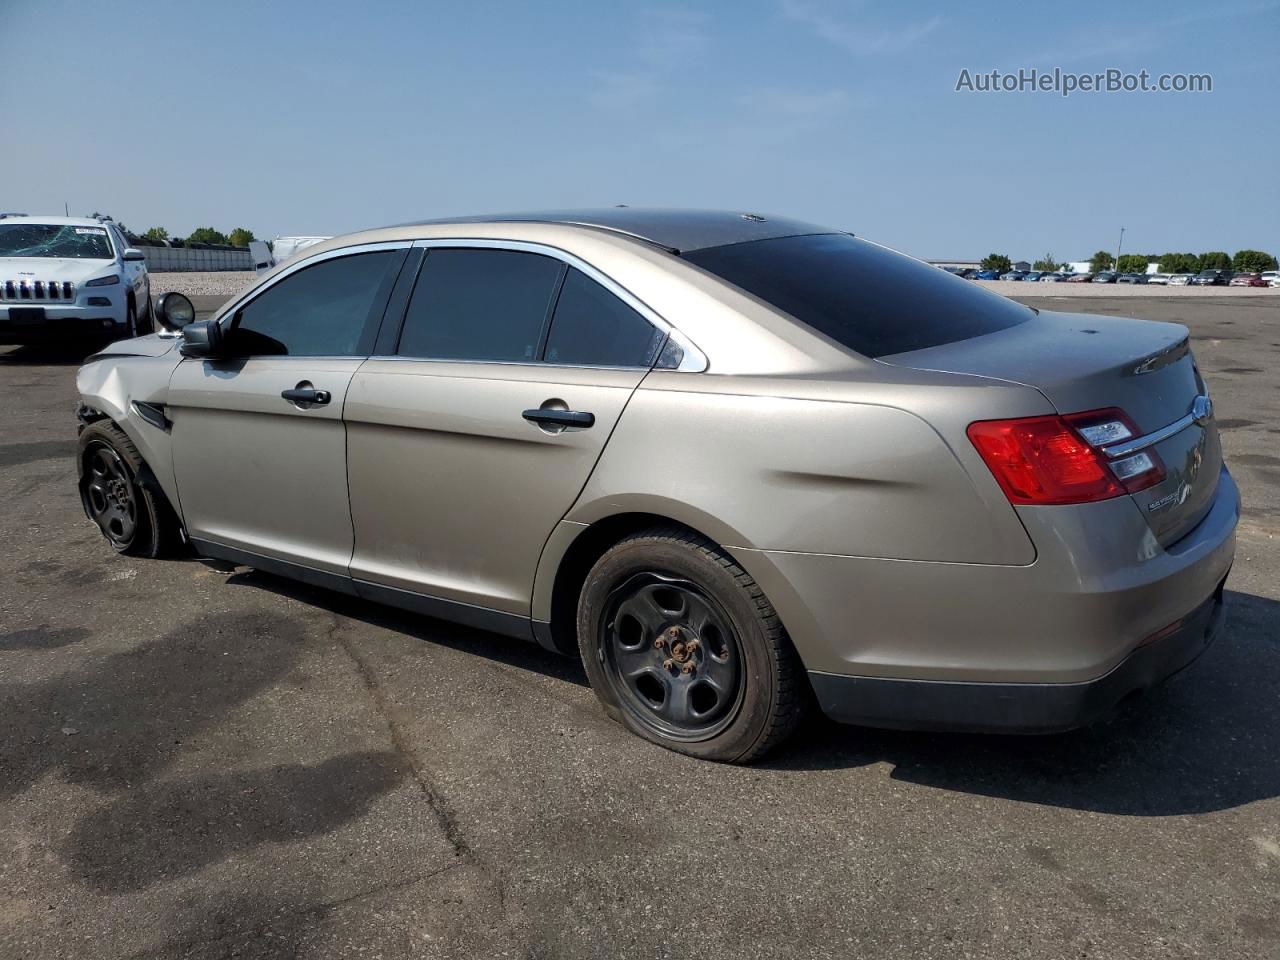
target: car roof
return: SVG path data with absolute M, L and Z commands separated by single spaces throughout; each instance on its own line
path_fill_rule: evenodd
M 505 223 L 544 223 L 604 230 L 643 240 L 674 252 L 682 252 L 751 241 L 793 236 L 839 232 L 828 228 L 792 219 L 746 212 L 710 210 L 694 210 L 619 206 L 599 209 L 544 211 L 485 215 L 412 221 L 398 226 Z
M 90 226 L 104 227 L 109 224 L 114 225 L 111 221 L 102 221 L 89 217 L 46 216 L 23 214 L 0 214 L 0 222 L 26 222 L 50 225 Z

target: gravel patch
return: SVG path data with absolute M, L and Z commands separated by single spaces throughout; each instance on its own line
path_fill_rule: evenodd
M 1015 296 L 1019 298 L 1040 297 L 1068 298 L 1081 297 L 1104 297 L 1108 298 L 1127 297 L 1156 298 L 1171 297 L 1180 298 L 1239 296 L 1243 297 L 1274 296 L 1280 304 L 1280 288 L 1264 288 L 1205 286 L 1171 286 L 1142 284 L 1047 283 L 1012 281 L 977 281 L 971 281 L 1004 296 Z
M 156 295 L 168 292 L 179 292 L 189 297 L 206 296 L 228 297 L 241 293 L 256 279 L 257 274 L 251 271 L 227 271 L 223 272 L 153 272 L 150 276 L 152 293 Z

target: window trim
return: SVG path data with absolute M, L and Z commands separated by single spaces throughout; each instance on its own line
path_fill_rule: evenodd
M 415 244 L 408 240 L 398 240 L 353 245 L 316 253 L 293 264 L 266 282 L 251 288 L 229 306 L 213 321 L 223 327 L 224 336 L 228 333 L 243 309 L 280 282 L 303 269 L 316 265 L 327 260 L 366 253 L 401 249 L 408 250 Z M 369 354 L 319 355 L 288 355 L 259 354 L 233 358 L 238 362 L 256 359 L 287 360 L 306 360 L 367 359 Z M 395 287 L 394 280 L 383 303 L 384 312 Z M 380 331 L 374 331 L 375 346 Z M 384 315 L 382 324 L 388 319 Z
M 681 348 L 684 354 L 681 362 L 674 370 L 678 372 L 704 372 L 708 366 L 707 358 L 689 339 L 634 294 L 594 266 L 562 248 L 536 242 L 477 238 L 431 238 L 412 241 L 412 247 L 424 249 L 423 264 L 431 249 L 482 249 L 529 253 L 549 257 L 576 269 L 605 288 Z M 468 359 L 407 357 L 394 353 L 376 353 L 370 359 L 453 364 L 535 366 L 570 369 L 631 370 L 653 369 L 653 366 L 614 366 L 591 364 L 568 364 L 552 363 L 542 359 L 524 360 L 472 360 Z M 397 327 L 395 341 L 398 345 L 409 307 L 407 302 L 396 321 Z M 545 339 L 555 309 L 552 303 L 541 339 Z M 567 273 L 566 269 L 562 273 L 560 284 Z

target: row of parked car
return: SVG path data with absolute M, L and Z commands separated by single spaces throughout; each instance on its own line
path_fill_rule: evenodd
M 970 268 L 943 268 L 958 276 L 968 279 L 1034 282 L 1114 283 L 1121 284 L 1191 285 L 1200 286 L 1205 285 L 1255 287 L 1280 287 L 1280 271 L 1267 271 L 1259 273 L 1242 272 L 1238 273 L 1223 269 L 1207 269 L 1195 274 L 1163 274 L 1120 273 L 1113 271 L 1075 273 L 1040 271 L 1011 271 L 1002 273 L 995 270 L 981 270 Z

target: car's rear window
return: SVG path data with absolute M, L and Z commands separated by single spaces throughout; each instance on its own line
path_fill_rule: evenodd
M 1033 311 L 950 273 L 847 234 L 818 234 L 754 241 L 690 251 L 683 258 L 781 310 L 858 353 L 873 358 L 955 342 L 1006 329 L 1031 319 Z

